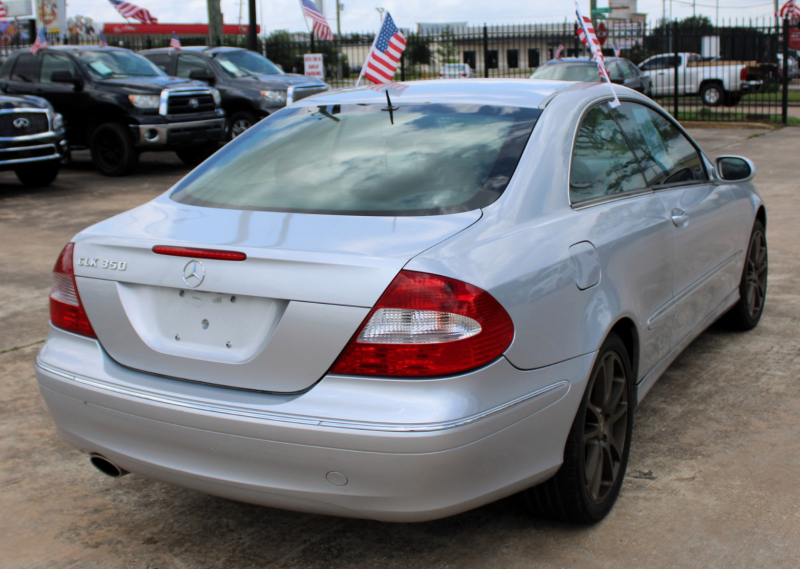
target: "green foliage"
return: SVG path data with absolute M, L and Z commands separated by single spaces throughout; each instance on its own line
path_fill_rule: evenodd
M 438 46 L 435 51 L 440 64 L 451 63 L 458 63 L 459 59 L 457 55 L 459 51 L 456 41 L 455 35 L 449 26 L 443 29 L 439 39 Z
M 407 59 L 410 65 L 429 65 L 431 62 L 432 54 L 430 46 L 430 40 L 426 37 L 411 33 L 407 39 L 407 46 L 404 55 Z

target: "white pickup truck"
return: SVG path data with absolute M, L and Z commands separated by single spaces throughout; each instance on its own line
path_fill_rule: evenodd
M 675 70 L 677 66 L 678 95 L 699 95 L 705 105 L 716 106 L 723 104 L 730 106 L 738 104 L 742 95 L 757 86 L 758 81 L 748 81 L 749 63 L 722 60 L 704 61 L 700 55 L 695 53 L 670 54 L 655 55 L 642 62 L 639 66 L 643 73 L 650 77 L 655 97 L 672 95 L 675 90 Z

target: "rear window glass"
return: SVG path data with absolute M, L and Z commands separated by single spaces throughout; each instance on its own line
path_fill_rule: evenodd
M 394 111 L 388 112 L 386 104 L 338 105 L 291 108 L 276 113 L 230 143 L 180 184 L 171 198 L 185 204 L 228 209 L 354 215 L 435 215 L 479 209 L 495 201 L 508 185 L 540 110 L 478 105 L 404 104 L 393 101 Z

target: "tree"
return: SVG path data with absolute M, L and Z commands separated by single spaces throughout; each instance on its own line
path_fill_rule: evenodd
M 454 63 L 458 63 L 459 59 L 456 57 L 458 52 L 455 35 L 451 28 L 447 25 L 442 31 L 438 42 L 438 46 L 435 52 L 439 60 L 439 64 Z
M 429 65 L 431 62 L 432 53 L 430 47 L 430 41 L 428 38 L 420 36 L 416 34 L 410 34 L 407 40 L 407 47 L 404 55 L 406 56 L 410 65 Z

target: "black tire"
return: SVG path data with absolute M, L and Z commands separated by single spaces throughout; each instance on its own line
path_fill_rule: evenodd
M 701 99 L 704 105 L 713 107 L 721 105 L 725 99 L 726 94 L 721 83 L 715 82 L 710 82 L 703 85 L 700 93 Z
M 131 171 L 138 161 L 138 154 L 135 148 L 133 138 L 127 127 L 119 123 L 105 123 L 96 128 L 91 137 L 90 144 L 92 160 L 96 168 L 104 175 L 116 177 L 125 175 Z
M 599 522 L 608 514 L 616 500 L 623 482 L 629 455 L 633 421 L 633 398 L 632 375 L 629 357 L 623 341 L 613 332 L 608 337 L 599 351 L 586 389 L 566 442 L 563 464 L 553 478 L 524 492 L 529 511 L 537 515 L 564 522 L 587 524 Z M 625 437 L 621 444 L 619 439 Z
M 188 166 L 197 166 L 214 153 L 220 146 L 216 143 L 206 144 L 181 148 L 175 151 L 179 159 Z
M 742 94 L 737 94 L 727 93 L 724 102 L 725 106 L 732 107 L 738 105 L 742 98 Z
M 241 111 L 233 114 L 228 120 L 228 138 L 231 140 L 238 136 L 254 125 L 257 121 L 255 117 L 252 113 L 245 111 Z
M 26 187 L 43 187 L 52 183 L 57 177 L 60 167 L 59 161 L 52 160 L 47 162 L 41 162 L 16 168 L 15 173 L 20 182 Z
M 737 302 L 720 320 L 720 324 L 726 328 L 739 331 L 748 331 L 754 329 L 758 324 L 762 316 L 766 299 L 768 268 L 768 253 L 765 229 L 761 221 L 756 220 L 751 235 L 739 288 L 740 298 Z

